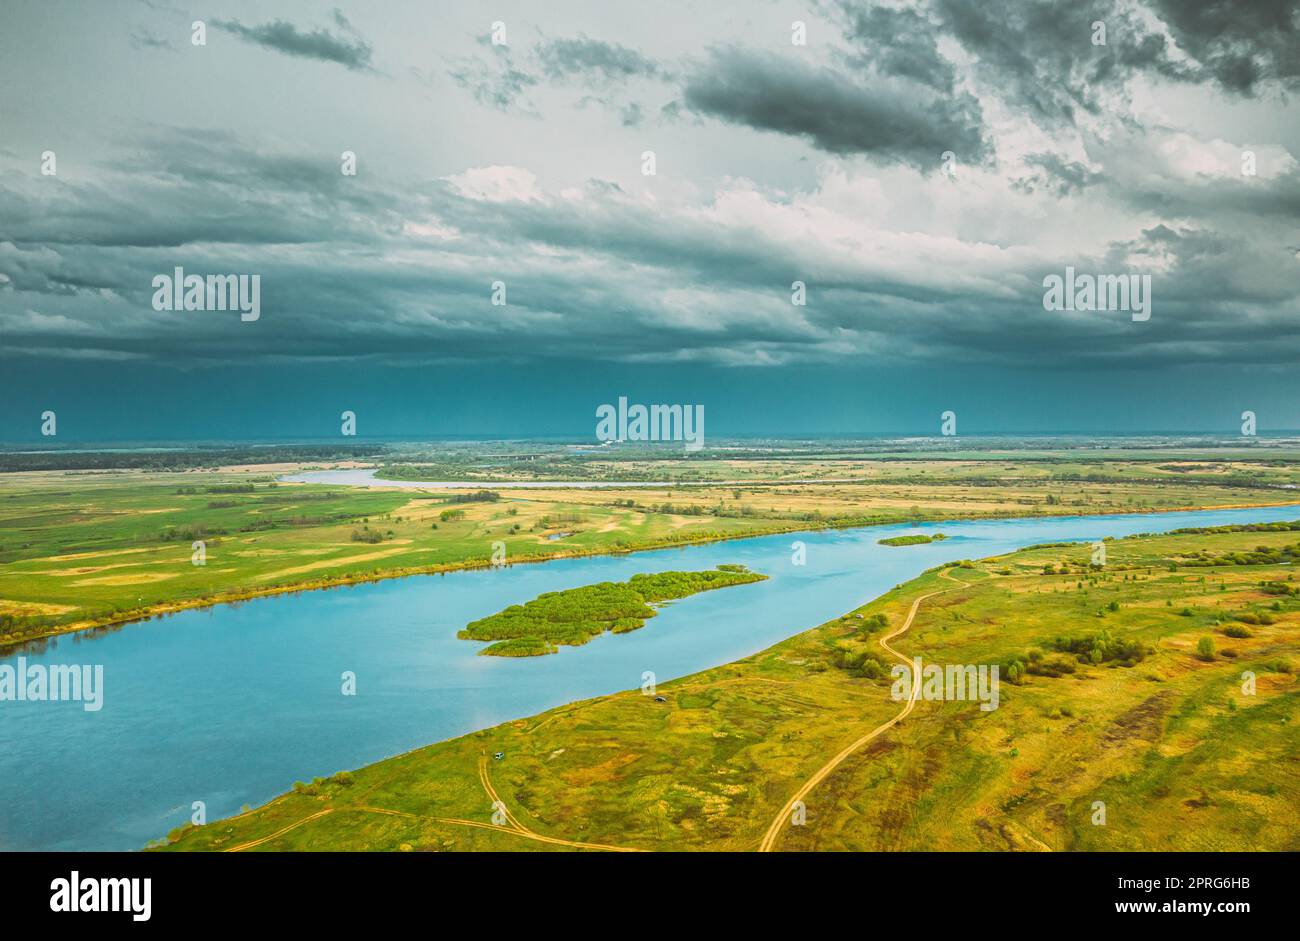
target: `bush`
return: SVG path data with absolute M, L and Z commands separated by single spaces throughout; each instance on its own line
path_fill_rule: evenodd
M 1058 677 L 1076 672 L 1076 664 L 1068 658 L 1063 656 L 1055 655 L 1029 664 L 1027 670 L 1031 674 L 1052 677 Z
M 1214 660 L 1215 650 L 1213 639 L 1208 635 L 1203 637 L 1198 641 L 1197 648 L 1197 657 L 1204 661 L 1210 661 Z
M 1116 661 L 1125 666 L 1131 666 L 1140 661 L 1147 655 L 1147 649 L 1140 642 L 1113 638 L 1106 630 L 1096 634 L 1073 638 L 1057 637 L 1052 644 L 1053 649 L 1063 653 L 1073 653 L 1079 661 L 1100 664 L 1105 662 Z
M 1228 637 L 1237 638 L 1247 638 L 1252 636 L 1250 632 L 1244 627 L 1235 624 L 1224 627 L 1222 632 Z

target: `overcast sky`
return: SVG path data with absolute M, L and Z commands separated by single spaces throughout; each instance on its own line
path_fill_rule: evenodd
M 550 432 L 586 429 L 595 405 L 629 393 L 705 404 L 716 430 L 763 430 L 762 414 L 781 416 L 779 430 L 930 431 L 939 407 L 974 412 L 984 430 L 1232 429 L 1242 408 L 1259 410 L 1261 428 L 1300 428 L 1300 2 L 1201 4 L 1164 0 L 1044 4 L 1014 0 L 895 2 L 275 3 L 6 0 L 0 30 L 0 364 L 10 378 L 0 409 L 0 441 L 31 438 L 40 410 L 62 403 L 82 439 L 325 433 L 351 393 L 373 410 L 363 429 L 373 434 Z M 262 317 L 249 323 L 226 311 L 155 311 L 151 279 L 178 266 L 193 274 L 260 274 Z M 1151 319 L 1135 322 L 1127 311 L 1044 311 L 1043 277 L 1066 270 L 1152 276 Z M 212 409 L 234 382 L 265 411 L 232 419 Z M 356 153 L 356 176 L 340 173 L 342 152 Z M 807 284 L 807 305 L 791 304 L 794 280 Z M 505 282 L 507 304 L 492 305 L 492 282 Z M 792 44 L 793 22 L 806 23 L 807 45 Z M 194 21 L 205 23 L 206 45 L 192 43 Z M 44 152 L 55 152 L 56 173 L 41 173 Z M 493 21 L 504 22 L 505 45 L 492 43 Z M 430 418 L 452 405 L 457 420 Z

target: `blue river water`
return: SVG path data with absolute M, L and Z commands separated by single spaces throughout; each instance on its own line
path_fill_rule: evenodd
M 183 612 L 110 630 L 57 637 L 20 653 L 31 664 L 103 665 L 103 706 L 95 713 L 74 702 L 0 702 L 0 850 L 134 850 L 190 819 L 192 801 L 205 801 L 209 821 L 265 801 L 293 785 L 571 701 L 641 686 L 643 672 L 652 671 L 659 683 L 736 659 L 837 616 L 944 561 L 987 557 L 1044 541 L 1082 541 L 1193 526 L 1300 519 L 1300 506 L 1153 514 L 952 522 L 757 537 L 707 545 L 380 581 L 376 583 L 283 595 Z M 535 659 L 476 657 L 481 645 L 454 636 L 467 622 L 545 592 L 655 571 L 704 569 L 737 562 L 770 576 L 768 581 L 696 595 L 668 605 L 642 629 Z M 877 539 L 913 531 L 946 533 L 946 541 L 900 548 L 879 546 Z M 344 671 L 356 675 L 356 696 L 342 695 Z M 794 541 L 806 544 L 806 565 L 792 564 Z M 16 664 L 20 652 L 8 652 L 0 664 Z

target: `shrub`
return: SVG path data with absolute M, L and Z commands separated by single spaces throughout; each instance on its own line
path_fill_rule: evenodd
M 1142 660 L 1148 651 L 1140 642 L 1114 638 L 1105 630 L 1097 634 L 1073 638 L 1057 637 L 1052 644 L 1053 649 L 1063 653 L 1073 653 L 1079 661 L 1097 664 L 1112 661 L 1116 661 L 1128 667 Z
M 1215 649 L 1213 639 L 1208 635 L 1203 637 L 1198 641 L 1197 648 L 1197 654 L 1198 658 L 1204 661 L 1210 661 L 1214 659 Z
M 1027 672 L 1034 675 L 1041 675 L 1051 677 L 1058 677 L 1076 672 L 1076 664 L 1067 657 L 1055 655 L 1038 661 L 1032 662 L 1028 665 Z

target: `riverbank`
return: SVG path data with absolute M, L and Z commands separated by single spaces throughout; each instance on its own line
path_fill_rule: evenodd
M 838 752 L 899 711 L 878 648 L 920 603 L 915 624 L 893 644 L 932 663 L 1046 663 L 1020 676 L 1006 669 L 998 707 L 987 713 L 975 702 L 919 702 L 918 714 L 846 759 L 806 795 L 800 819 L 780 832 L 778 850 L 1015 850 L 1286 849 L 1300 836 L 1293 814 L 1300 790 L 1285 758 L 1300 746 L 1295 695 L 1300 639 L 1300 598 L 1262 592 L 1259 584 L 1284 583 L 1290 569 L 1276 564 L 1179 568 L 1184 559 L 1294 543 L 1295 532 L 1215 532 L 1121 538 L 1108 543 L 1108 565 L 1095 571 L 1088 545 L 1045 546 L 961 564 L 959 584 L 930 571 L 843 615 L 743 659 L 660 684 L 653 699 L 636 690 L 583 700 L 411 751 L 346 774 L 316 780 L 237 818 L 172 832 L 165 850 L 509 850 L 587 847 L 672 850 L 754 850 L 785 802 Z M 1122 661 L 1061 652 L 1098 631 L 1130 641 Z M 493 800 L 507 808 L 509 827 L 492 823 Z M 1106 826 L 1097 826 L 1097 800 L 1106 807 Z M 1255 679 L 1247 693 L 1239 680 L 1244 670 Z M 1200 640 L 1214 637 L 1208 658 Z
M 105 617 L 52 625 L 45 630 L 11 641 L 0 641 L 0 656 L 18 653 L 43 640 L 64 635 L 116 629 L 182 612 L 284 595 L 366 584 L 423 575 L 438 575 L 496 567 L 489 558 L 478 558 L 416 566 L 398 566 L 371 572 L 304 579 L 280 585 L 232 588 L 199 597 L 157 603 Z M 1077 509 L 1062 507 L 1059 512 L 1020 513 L 1012 510 L 975 515 L 929 513 L 916 516 L 813 521 L 761 520 L 762 525 L 746 531 L 726 533 L 709 532 L 679 533 L 627 545 L 584 548 L 566 547 L 531 555 L 511 554 L 504 567 L 534 564 L 557 560 L 629 554 L 698 545 L 706 545 L 761 536 L 872 528 L 895 525 L 987 520 L 1046 519 L 1079 516 Z M 1281 507 L 1296 505 L 1292 500 L 1273 502 L 1191 505 L 1152 510 L 1148 508 L 1100 510 L 1087 516 L 1129 516 L 1143 514 Z M 56 604 L 61 599 L 51 598 L 44 600 Z

